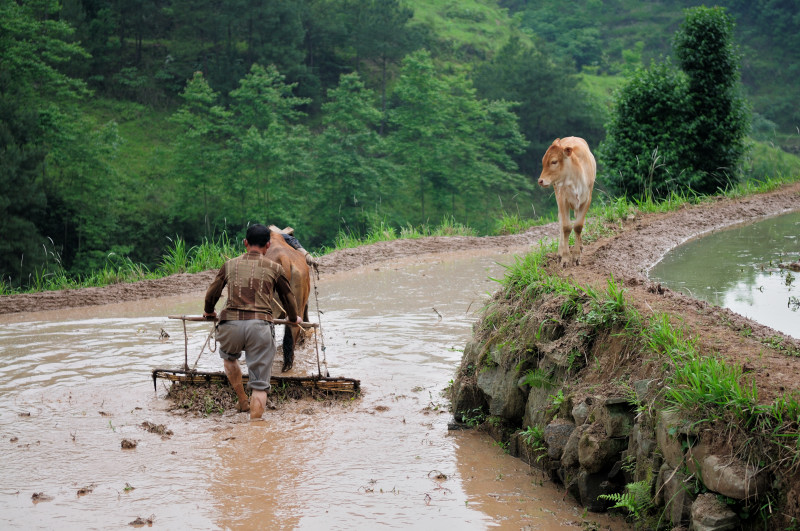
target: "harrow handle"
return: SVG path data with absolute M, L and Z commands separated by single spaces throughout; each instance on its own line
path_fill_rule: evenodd
M 315 328 L 319 326 L 318 323 L 304 322 L 298 323 L 283 319 L 274 319 L 270 322 L 274 324 L 280 324 L 296 326 L 300 326 L 306 328 L 310 327 Z M 179 319 L 185 321 L 207 322 L 214 321 L 214 319 L 209 319 L 205 317 L 201 316 L 173 315 L 169 315 L 168 319 Z

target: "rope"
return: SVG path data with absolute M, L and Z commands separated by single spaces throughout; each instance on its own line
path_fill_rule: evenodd
M 323 363 L 326 368 L 326 377 L 329 377 L 329 373 L 327 365 L 326 354 L 326 348 L 324 342 L 324 337 L 321 320 L 321 313 L 318 300 L 318 290 L 315 279 L 319 279 L 319 271 L 317 263 L 313 265 L 314 272 L 311 274 L 311 278 L 314 292 L 315 302 L 319 327 L 319 334 L 322 345 L 323 359 Z M 319 347 L 317 343 L 317 335 L 315 330 L 314 338 L 315 336 L 315 347 L 316 351 L 319 377 L 322 377 L 319 356 Z
M 200 358 L 202 355 L 207 345 L 209 346 L 209 352 L 216 352 L 217 345 L 215 333 L 216 329 L 216 320 L 212 325 L 211 329 L 196 360 L 195 361 L 192 370 L 195 370 Z M 214 336 L 214 347 L 212 348 L 209 343 L 212 336 Z

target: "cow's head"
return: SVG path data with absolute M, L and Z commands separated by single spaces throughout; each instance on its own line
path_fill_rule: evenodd
M 560 144 L 560 139 L 556 139 L 547 150 L 542 160 L 543 168 L 537 184 L 541 186 L 546 187 L 551 185 L 563 178 L 565 166 L 573 151 L 572 147 L 562 147 Z

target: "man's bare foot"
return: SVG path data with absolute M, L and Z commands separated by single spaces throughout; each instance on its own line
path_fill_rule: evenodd
M 260 419 L 262 416 L 265 410 L 267 400 L 266 391 L 253 390 L 252 394 L 250 398 L 250 416 L 251 420 Z

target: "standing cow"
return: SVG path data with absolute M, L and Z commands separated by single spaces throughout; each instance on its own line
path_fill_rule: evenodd
M 584 139 L 576 137 L 569 137 L 561 139 L 556 139 L 547 150 L 542 161 L 543 169 L 537 184 L 543 187 L 553 186 L 558 206 L 558 214 L 561 230 L 559 238 L 558 254 L 563 267 L 573 264 L 579 264 L 582 251 L 582 240 L 581 235 L 587 213 L 590 206 L 596 173 L 596 163 L 587 143 Z M 570 254 L 569 237 L 573 229 L 575 233 L 575 250 Z M 570 219 L 570 209 L 574 211 L 575 217 L 574 223 Z

